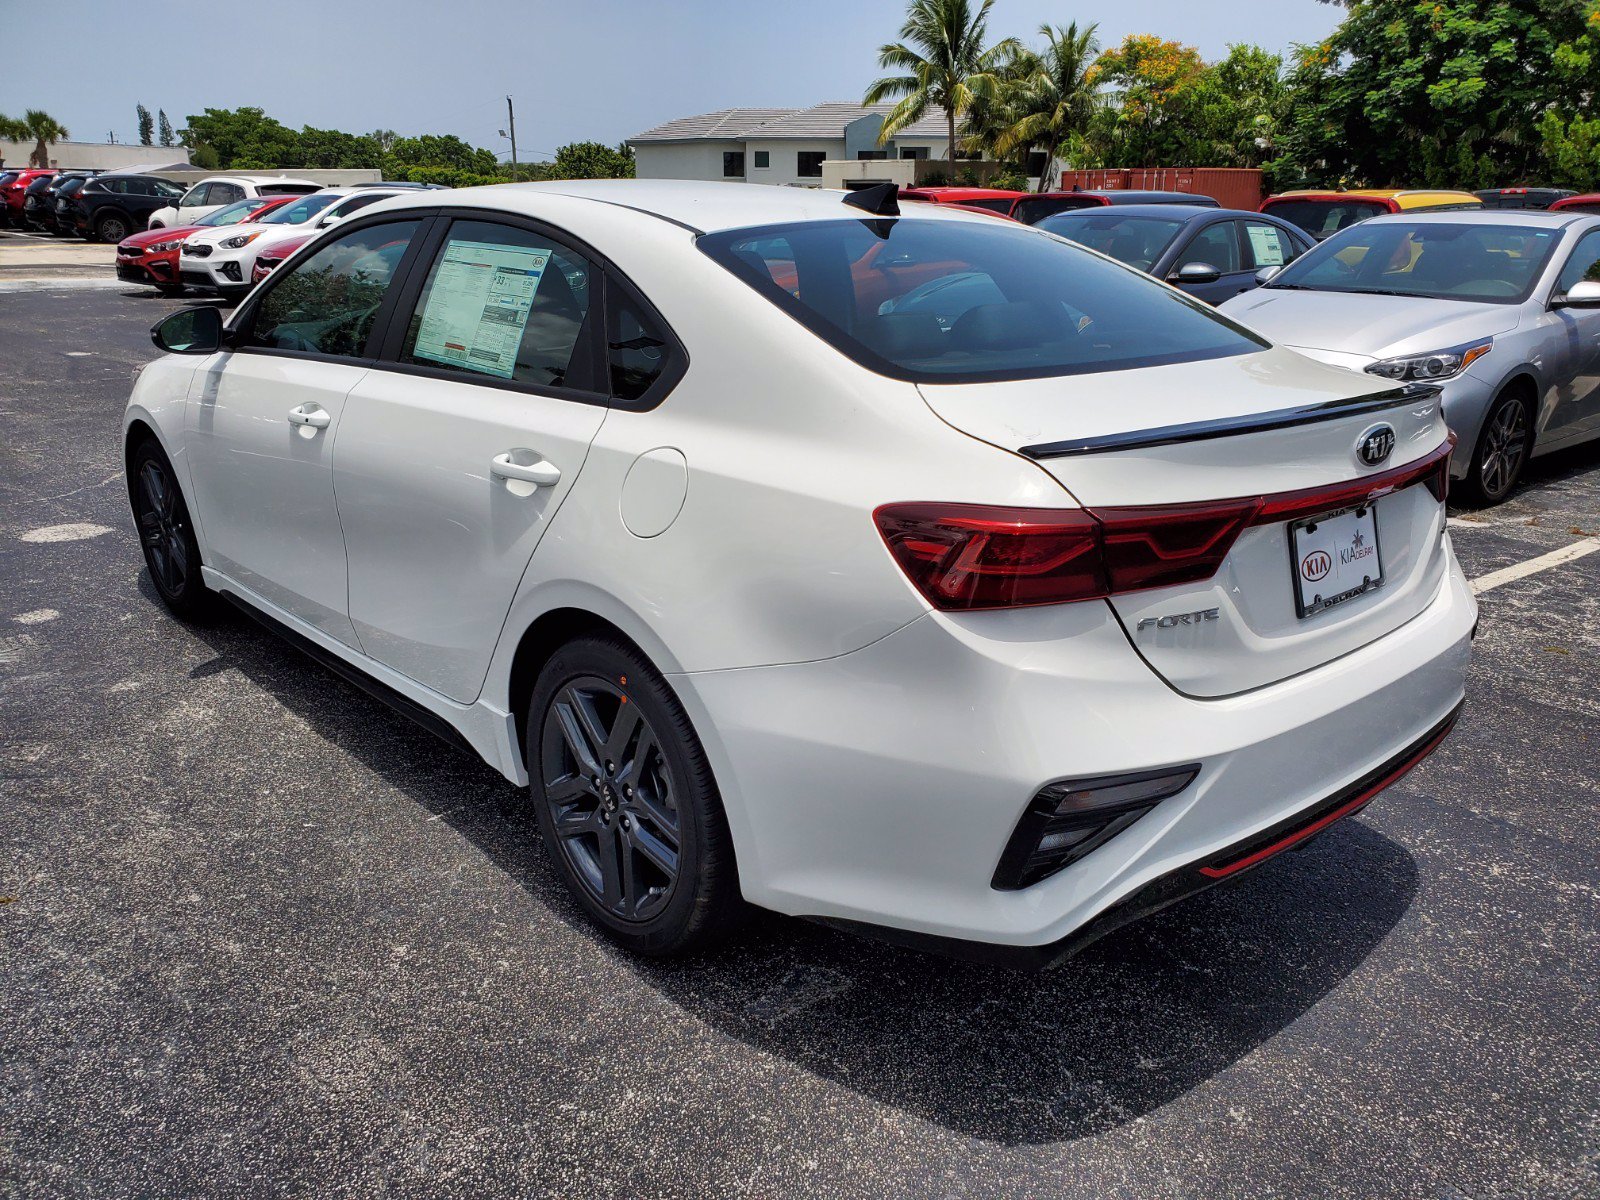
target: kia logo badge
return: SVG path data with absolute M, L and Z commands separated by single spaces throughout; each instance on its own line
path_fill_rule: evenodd
M 1389 458 L 1395 446 L 1396 436 L 1392 427 L 1387 424 L 1377 424 L 1364 431 L 1358 439 L 1355 447 L 1359 461 L 1368 466 L 1378 466 Z
M 1301 571 L 1303 578 L 1310 582 L 1316 582 L 1326 577 L 1331 569 L 1332 563 L 1331 557 L 1328 553 L 1318 550 L 1307 554 L 1301 564 Z

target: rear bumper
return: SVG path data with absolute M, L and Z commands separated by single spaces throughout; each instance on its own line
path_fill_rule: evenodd
M 886 928 L 888 937 L 916 936 L 1024 950 L 1026 961 L 1052 962 L 1119 924 L 1256 864 L 1233 865 L 1342 807 L 1354 812 L 1364 789 L 1440 729 L 1461 703 L 1476 605 L 1452 556 L 1437 595 L 1415 619 L 1363 648 L 1277 684 L 1221 699 L 1199 700 L 1174 693 L 1139 660 L 1104 605 L 1086 604 L 949 618 L 931 613 L 858 652 L 822 662 L 671 677 L 700 731 L 725 799 L 747 899 L 793 915 Z M 990 886 L 1000 855 L 1033 795 L 1047 782 L 1186 765 L 1202 764 L 1195 781 L 1078 862 L 1024 889 L 1003 892 Z
M 1311 807 L 1225 849 L 1159 877 L 1108 908 L 1060 941 L 1037 946 L 1009 946 L 924 935 L 846 920 L 822 920 L 826 923 L 878 940 L 972 961 L 1035 970 L 1051 968 L 1109 933 L 1207 889 L 1234 880 L 1280 853 L 1305 846 L 1334 822 L 1358 812 L 1437 749 L 1453 729 L 1462 706 L 1459 702 L 1447 717 L 1385 763 Z

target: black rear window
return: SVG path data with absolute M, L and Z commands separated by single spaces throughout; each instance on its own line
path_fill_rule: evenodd
M 289 183 L 283 184 L 268 183 L 257 186 L 258 195 L 274 196 L 279 195 L 306 195 L 319 190 L 322 185 L 312 184 L 297 184 Z
M 1107 262 L 1058 237 L 1003 223 L 910 219 L 820 221 L 737 230 L 701 236 L 698 244 L 705 253 L 849 357 L 880 374 L 915 382 L 954 383 L 1049 377 L 1146 367 L 1247 354 L 1268 346 L 1206 306 L 1122 266 Z
M 1017 201 L 1012 215 L 1017 220 L 1027 224 L 1035 224 L 1047 217 L 1062 212 L 1094 207 L 1105 207 L 1106 201 L 1090 196 L 1075 197 L 1069 196 L 1044 196 L 1035 198 L 1024 198 Z
M 1261 210 L 1291 223 L 1320 240 L 1361 221 L 1390 212 L 1389 206 L 1381 201 L 1354 199 L 1322 200 L 1304 200 L 1295 199 L 1271 202 Z

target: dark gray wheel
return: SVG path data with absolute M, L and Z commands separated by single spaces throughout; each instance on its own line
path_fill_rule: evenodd
M 177 616 L 193 621 L 211 613 L 214 597 L 204 586 L 200 572 L 200 553 L 184 499 L 166 455 L 152 438 L 138 444 L 130 457 L 128 467 L 130 498 L 144 556 L 153 584 L 166 606 Z
M 1531 453 L 1533 442 L 1533 427 L 1527 400 L 1518 392 L 1504 392 L 1494 400 L 1486 416 L 1470 465 L 1466 482 L 1468 498 L 1484 505 L 1499 504 L 1509 495 L 1519 478 Z
M 99 218 L 94 227 L 95 236 L 102 242 L 119 243 L 131 233 L 131 226 L 127 218 L 118 213 L 108 213 Z
M 542 833 L 570 890 L 589 914 L 613 939 L 642 954 L 667 955 L 703 948 L 736 926 L 743 910 L 725 816 L 701 746 L 671 689 L 635 649 L 619 640 L 598 637 L 575 640 L 554 654 L 537 678 L 528 716 L 525 748 Z

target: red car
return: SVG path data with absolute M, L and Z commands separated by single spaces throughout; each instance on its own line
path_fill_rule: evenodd
M 116 277 L 126 282 L 156 286 L 161 291 L 175 294 L 184 290 L 179 278 L 179 257 L 181 244 L 186 237 L 202 228 L 232 225 L 256 218 L 298 198 L 298 194 L 247 198 L 233 202 L 188 226 L 152 229 L 124 239 L 118 244 L 115 265 Z
M 4 222 L 14 226 L 20 226 L 25 192 L 29 184 L 41 177 L 53 177 L 57 172 L 52 169 L 25 169 L 7 169 L 0 178 L 0 199 L 3 203 L 3 210 L 0 215 Z
M 1007 216 L 1013 204 L 1027 193 L 1012 190 L 977 187 L 936 186 L 932 187 L 902 188 L 898 193 L 898 199 L 944 204 L 952 204 L 964 207 L 981 208 Z
M 316 235 L 313 231 L 278 243 L 268 250 L 258 255 L 252 268 L 251 284 L 257 284 L 266 278 L 268 274 L 308 241 Z
M 1565 211 L 1590 214 L 1600 214 L 1600 193 L 1587 193 L 1569 196 L 1558 200 L 1550 205 L 1549 211 Z

